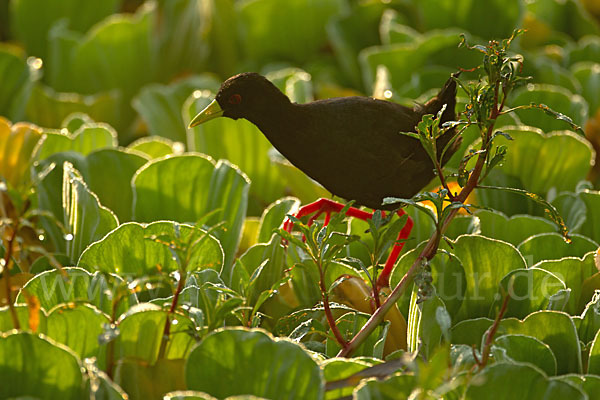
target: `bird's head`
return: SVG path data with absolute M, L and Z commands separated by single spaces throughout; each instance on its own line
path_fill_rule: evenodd
M 276 111 L 274 108 L 281 104 L 289 104 L 289 99 L 274 85 L 262 75 L 255 73 L 243 73 L 234 76 L 226 80 L 221 86 L 214 100 L 190 122 L 189 127 L 193 127 L 215 118 L 223 116 L 234 119 L 243 118 L 255 122 L 253 117 L 263 114 Z

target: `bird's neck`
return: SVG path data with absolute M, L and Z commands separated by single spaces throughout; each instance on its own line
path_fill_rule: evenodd
M 293 146 L 295 141 L 298 131 L 302 122 L 300 117 L 298 108 L 296 104 L 289 101 L 286 96 L 285 102 L 281 101 L 271 105 L 265 110 L 257 110 L 246 118 L 256 125 L 267 138 L 280 152 L 284 152 L 288 147 Z

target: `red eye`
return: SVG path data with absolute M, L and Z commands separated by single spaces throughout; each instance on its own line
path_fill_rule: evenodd
M 237 94 L 233 94 L 235 95 L 230 96 L 228 100 L 229 103 L 235 105 L 240 104 L 242 99 L 241 95 Z

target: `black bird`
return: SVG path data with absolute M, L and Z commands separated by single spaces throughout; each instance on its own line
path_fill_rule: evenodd
M 410 108 L 391 102 L 365 97 L 348 97 L 320 100 L 304 104 L 293 103 L 274 85 L 264 77 L 256 73 L 243 73 L 230 78 L 223 83 L 214 101 L 192 120 L 190 128 L 214 118 L 222 116 L 234 119 L 244 118 L 255 124 L 279 152 L 298 168 L 336 195 L 374 209 L 394 209 L 393 205 L 382 206 L 384 197 L 410 198 L 424 188 L 434 177 L 434 166 L 418 139 L 403 135 L 398 132 L 414 131 L 424 114 L 437 114 L 445 103 L 446 107 L 441 119 L 441 123 L 455 119 L 456 83 L 453 78 L 448 79 L 438 95 L 425 104 Z M 455 132 L 450 130 L 437 139 L 438 151 L 444 148 Z M 447 161 L 459 146 L 453 145 L 445 155 L 443 162 Z

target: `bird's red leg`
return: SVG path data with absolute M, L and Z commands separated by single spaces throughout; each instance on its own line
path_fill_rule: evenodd
M 387 259 L 383 269 L 378 277 L 377 284 L 378 288 L 389 286 L 389 277 L 404 245 L 404 241 L 408 238 L 414 224 L 413 220 L 409 216 L 406 223 L 400 232 L 390 254 Z M 340 212 L 344 207 L 344 205 L 329 199 L 322 198 L 314 202 L 301 207 L 297 213 L 295 218 L 300 218 L 315 213 L 309 220 L 308 225 L 311 225 L 322 213 L 326 213 L 324 224 L 327 225 L 330 220 L 330 214 L 333 212 Z M 346 216 L 357 218 L 365 221 L 373 217 L 373 213 L 367 212 L 351 206 L 346 212 Z M 287 218 L 284 224 L 283 228 L 290 232 L 293 226 L 293 222 Z M 396 213 L 400 216 L 405 214 L 404 210 L 400 210 Z
M 329 223 L 331 212 L 340 212 L 344 207 L 344 205 L 329 199 L 322 198 L 314 202 L 301 207 L 294 217 L 299 218 L 315 213 L 308 221 L 308 225 L 311 225 L 322 213 L 326 212 L 325 226 Z M 353 207 L 350 207 L 346 213 L 347 216 L 358 218 L 362 220 L 366 220 L 372 217 L 372 213 L 367 212 Z M 284 223 L 283 227 L 287 232 L 291 231 L 294 223 L 288 219 Z

